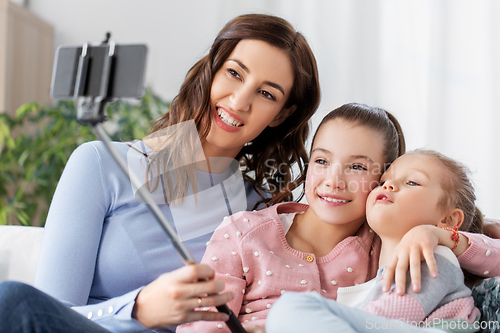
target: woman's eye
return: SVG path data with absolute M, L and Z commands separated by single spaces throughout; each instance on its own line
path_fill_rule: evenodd
M 419 186 L 419 184 L 413 181 L 409 180 L 408 182 L 407 180 L 407 185 L 412 186 Z
M 359 164 L 355 164 L 351 166 L 352 169 L 357 170 L 365 170 L 366 172 L 367 168 L 363 165 Z
M 323 165 L 326 165 L 327 163 L 327 161 L 323 159 L 319 158 L 315 160 L 315 163 Z
M 266 98 L 272 100 L 272 101 L 276 101 L 276 99 L 274 95 L 266 91 L 261 91 L 260 93 Z
M 261 94 L 267 98 L 273 101 L 276 101 L 276 99 L 274 95 L 266 91 L 261 91 Z
M 231 68 L 228 68 L 227 70 L 230 74 L 231 75 L 237 78 L 240 78 L 240 74 L 235 70 Z

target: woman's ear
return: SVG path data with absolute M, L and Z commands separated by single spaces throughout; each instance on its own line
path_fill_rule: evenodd
M 277 116 L 273 119 L 269 125 L 269 127 L 275 127 L 279 125 L 285 121 L 297 108 L 296 104 L 290 107 L 291 108 L 282 109 Z
M 462 210 L 457 208 L 456 208 L 447 213 L 448 214 L 438 223 L 438 227 L 447 227 L 452 228 L 457 225 L 457 228 L 461 228 L 460 227 L 463 222 L 464 218 L 464 214 Z

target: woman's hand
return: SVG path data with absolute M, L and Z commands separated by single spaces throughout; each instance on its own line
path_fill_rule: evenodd
M 210 321 L 227 321 L 229 318 L 227 314 L 209 311 L 194 311 L 195 308 L 223 305 L 234 297 L 229 293 L 216 295 L 224 289 L 224 283 L 219 280 L 214 280 L 214 272 L 208 265 L 197 264 L 186 266 L 171 272 L 162 275 L 141 290 L 136 298 L 132 316 L 148 328 L 169 327 L 189 322 L 201 320 Z
M 500 239 L 500 220 L 485 217 L 484 220 L 484 233 L 488 236 L 492 238 Z
M 397 247 L 393 257 L 387 266 L 383 276 L 383 291 L 389 291 L 392 281 L 395 280 L 396 286 L 396 293 L 402 296 L 405 292 L 407 271 L 409 266 L 412 285 L 413 292 L 419 292 L 421 288 L 421 273 L 420 268 L 422 259 L 425 259 L 432 277 L 437 277 L 437 265 L 434 256 L 434 250 L 439 243 L 439 237 L 436 229 L 441 230 L 441 229 L 431 225 L 420 225 L 409 230 L 401 240 Z
M 242 325 L 247 333 L 265 333 L 265 328 L 261 326 L 253 324 L 245 324 L 243 325 Z

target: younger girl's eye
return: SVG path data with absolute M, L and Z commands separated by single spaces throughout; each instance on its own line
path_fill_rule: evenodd
M 231 68 L 229 68 L 226 70 L 230 73 L 229 74 L 237 78 L 240 78 L 240 74 L 235 70 Z
M 413 181 L 409 180 L 408 182 L 407 180 L 407 185 L 412 186 L 420 186 L 419 184 Z

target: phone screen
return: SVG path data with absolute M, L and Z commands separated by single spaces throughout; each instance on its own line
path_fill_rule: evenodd
M 112 58 L 108 95 L 107 97 L 126 98 L 139 98 L 144 94 L 145 86 L 145 71 L 147 51 L 147 46 L 140 44 L 135 45 L 116 45 L 114 55 Z M 62 46 L 57 49 L 52 77 L 51 94 L 52 99 L 73 99 L 77 76 L 79 62 L 83 47 L 81 46 Z M 87 48 L 88 65 L 84 74 L 86 77 L 84 89 L 81 95 L 85 96 L 98 97 L 101 93 L 101 86 L 104 62 L 109 50 L 107 45 L 91 46 Z

